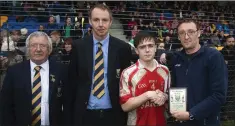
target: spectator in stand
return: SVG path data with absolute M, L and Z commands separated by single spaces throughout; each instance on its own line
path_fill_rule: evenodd
M 50 16 L 49 19 L 49 23 L 44 26 L 46 27 L 44 27 L 47 34 L 50 35 L 51 32 L 55 30 L 59 30 L 59 26 L 55 21 L 55 20 L 54 16 Z
M 20 55 L 24 57 L 25 55 L 25 51 L 26 53 L 24 46 L 25 48 L 24 43 L 25 42 L 22 42 L 21 38 L 21 34 L 20 30 L 12 30 L 9 38 L 10 43 L 9 41 L 10 48 L 9 48 L 10 50 L 9 51 L 15 51 Z M 3 42 L 2 45 L 2 51 L 8 51 L 8 40 L 7 37 L 5 37 Z
M 52 45 L 53 49 L 50 55 L 50 58 L 53 60 L 57 61 L 61 61 L 61 58 L 62 50 L 64 42 L 59 31 L 52 31 L 50 35 L 52 41 Z
M 136 24 L 131 32 L 132 32 L 132 38 L 134 38 L 139 31 L 137 26 Z
M 221 51 L 222 55 L 223 54 L 226 65 L 227 63 L 228 73 L 228 80 L 229 78 L 228 88 L 227 101 L 223 109 L 222 110 L 222 119 L 225 120 L 231 120 L 231 116 L 235 122 L 235 113 L 234 111 L 230 111 L 234 108 L 235 104 L 235 75 L 234 77 L 235 71 L 235 65 L 234 67 L 235 61 L 235 41 L 234 37 L 230 36 L 227 36 L 226 38 L 226 42 L 224 47 Z
M 65 40 L 64 38 L 64 43 L 62 53 L 62 61 L 66 64 L 68 64 L 70 61 L 70 56 L 72 48 L 72 43 L 73 39 L 71 38 L 66 38 Z
M 0 78 L 0 91 L 2 86 L 1 84 L 3 83 L 3 79 L 5 78 L 6 70 L 8 67 L 21 62 L 23 61 L 23 57 L 20 53 L 19 55 L 19 50 L 18 52 L 16 48 L 16 44 L 12 39 L 12 37 L 8 37 L 8 35 L 7 31 L 3 31 L 5 30 L 1 31 L 1 38 L 2 38 L 0 42 L 1 48 L 0 48 L 1 53 L 0 60 L 0 70 L 1 68 L 0 75 L 1 75 Z M 18 33 L 17 31 L 13 31 L 12 35 L 13 34 L 17 34 Z M 9 42 L 9 49 L 8 46 L 8 40 Z M 16 38 L 18 38 L 17 36 Z
M 73 40 L 74 40 L 82 38 L 83 34 L 84 23 L 88 20 L 86 17 L 83 17 L 83 13 L 82 12 L 78 12 L 78 16 L 76 17 L 75 18 L 75 34 L 74 32 L 75 36 L 74 35 Z
M 224 31 L 222 31 L 224 30 L 220 31 L 218 36 L 220 40 L 222 46 L 223 45 L 224 45 L 226 40 L 225 39 Z
M 61 29 L 62 33 L 61 31 L 62 35 L 62 37 L 65 38 L 73 37 L 71 38 L 75 37 L 75 26 L 76 25 L 72 24 L 71 19 L 71 17 L 67 17 L 66 20 L 66 22 L 64 26 L 63 25 Z
M 45 32 L 45 29 L 43 25 L 41 24 L 40 23 L 38 31 Z
M 218 36 L 219 32 L 219 30 L 215 30 L 212 35 L 211 34 L 210 40 L 212 44 L 211 47 L 212 45 L 212 47 L 221 45 L 221 42 Z
M 136 23 L 134 16 L 133 18 L 132 16 L 131 21 L 128 22 L 128 29 L 127 36 L 130 36 L 131 38 L 131 30 L 135 27 L 133 26 L 137 25 L 137 21 Z
M 156 54 L 156 60 L 160 62 L 160 57 L 165 51 L 165 45 L 164 41 L 162 41 L 159 39 L 157 39 L 158 43 L 157 41 L 158 44 L 157 49 L 155 56 Z

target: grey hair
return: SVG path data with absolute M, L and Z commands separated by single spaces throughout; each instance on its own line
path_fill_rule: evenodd
M 26 49 L 27 47 L 26 55 L 29 56 L 29 49 L 30 43 L 30 39 L 34 37 L 38 37 L 43 36 L 47 38 L 48 40 L 48 45 L 49 49 L 48 47 L 49 53 L 50 54 L 51 53 L 53 48 L 52 45 L 52 41 L 50 37 L 44 32 L 38 31 L 36 31 L 32 33 L 27 37 L 26 42 Z

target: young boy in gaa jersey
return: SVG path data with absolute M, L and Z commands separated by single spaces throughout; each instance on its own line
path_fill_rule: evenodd
M 170 85 L 170 73 L 167 67 L 158 63 L 154 58 L 157 47 L 155 39 L 150 35 L 146 33 L 139 33 L 134 39 L 135 52 L 139 55 L 139 60 L 134 64 L 123 71 L 121 76 L 120 83 L 120 102 L 123 110 L 128 113 L 128 120 L 127 125 L 148 126 L 166 126 L 166 120 L 164 115 L 165 109 L 165 103 L 168 98 L 167 92 Z

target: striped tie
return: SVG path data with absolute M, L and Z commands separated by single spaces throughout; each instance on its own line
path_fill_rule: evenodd
M 43 67 L 39 66 L 37 66 L 33 69 L 36 71 L 33 79 L 33 83 L 32 96 L 32 126 L 40 126 L 41 124 L 41 95 L 42 97 L 41 90 L 41 84 L 40 69 Z
M 103 52 L 101 46 L 102 48 L 102 44 L 99 41 L 98 45 L 98 49 L 96 53 L 95 60 L 94 76 L 94 78 L 93 83 L 94 81 L 93 88 L 93 95 L 100 99 L 105 93 L 104 90 L 104 65 Z

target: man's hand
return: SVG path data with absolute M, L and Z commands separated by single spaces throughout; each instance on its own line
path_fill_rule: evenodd
M 167 63 L 166 62 L 166 53 L 162 53 L 164 54 L 161 54 L 160 58 L 160 62 L 163 64 Z
M 174 111 L 170 113 L 172 114 L 172 115 L 176 120 L 177 121 L 186 121 L 190 119 L 189 116 L 189 112 L 185 111 L 187 112 Z
M 154 91 L 148 91 L 145 93 L 147 98 L 149 99 L 147 100 L 151 100 L 156 99 L 157 95 L 158 94 Z

